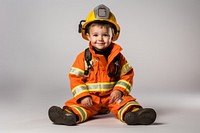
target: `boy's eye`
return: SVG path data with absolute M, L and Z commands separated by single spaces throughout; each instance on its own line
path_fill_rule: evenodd
M 99 35 L 98 34 L 94 34 L 91 36 L 98 37 Z M 106 37 L 110 35 L 106 34 L 102 34 L 101 36 L 105 36 Z
M 95 34 L 93 36 L 97 37 L 99 35 Z

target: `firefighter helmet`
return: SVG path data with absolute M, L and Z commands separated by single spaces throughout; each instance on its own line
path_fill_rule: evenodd
M 86 35 L 87 29 L 86 29 L 88 25 L 92 23 L 92 22 L 99 21 L 104 21 L 108 23 L 111 23 L 113 25 L 114 29 L 115 35 L 113 39 L 113 41 L 116 41 L 118 39 L 120 32 L 120 27 L 117 23 L 116 19 L 114 15 L 110 10 L 109 8 L 102 4 L 98 6 L 94 8 L 95 9 L 91 11 L 86 19 L 87 20 L 81 20 L 79 26 L 79 33 L 82 33 L 82 37 L 86 40 L 88 40 L 87 36 Z M 83 21 L 84 23 L 82 26 Z

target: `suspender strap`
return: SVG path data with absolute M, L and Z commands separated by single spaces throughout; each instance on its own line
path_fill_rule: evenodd
M 117 76 L 119 70 L 119 66 L 120 54 L 118 54 L 114 59 L 113 61 L 115 65 L 115 72 L 113 73 L 108 72 L 108 76 L 111 78 L 112 77 Z
M 84 57 L 87 64 L 87 70 L 84 71 L 84 75 L 88 76 L 87 75 L 89 74 L 89 70 L 93 67 L 92 66 L 90 62 L 92 58 L 92 55 L 90 51 L 89 52 L 89 48 L 85 49 L 85 52 Z

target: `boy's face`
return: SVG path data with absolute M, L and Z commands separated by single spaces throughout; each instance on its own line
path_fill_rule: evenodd
M 112 41 L 113 35 L 112 29 L 111 28 L 107 28 L 103 26 L 99 25 L 95 25 L 91 27 L 90 28 L 89 33 L 87 33 L 88 40 L 90 41 L 92 46 L 96 48 L 97 50 L 102 51 L 108 47 L 109 47 Z

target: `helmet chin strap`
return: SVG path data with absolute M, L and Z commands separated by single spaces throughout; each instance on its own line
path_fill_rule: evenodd
M 81 33 L 82 29 L 82 23 L 87 21 L 85 20 L 81 20 L 79 24 L 78 31 L 78 33 Z

